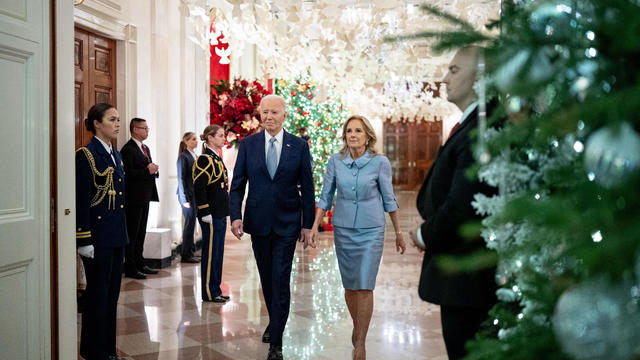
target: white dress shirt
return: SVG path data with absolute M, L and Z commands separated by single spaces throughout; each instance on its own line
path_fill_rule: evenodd
M 462 124 L 465 120 L 470 114 L 472 112 L 473 112 L 478 105 L 479 104 L 478 101 L 475 101 L 466 108 L 463 113 L 460 120 L 459 119 L 459 124 Z
M 188 149 L 187 150 L 189 151 L 195 161 L 197 158 L 197 154 L 194 152 Z
M 99 137 L 95 136 L 95 138 L 99 140 L 100 142 L 104 147 L 107 152 L 108 153 L 109 153 L 112 159 L 114 165 L 116 165 L 115 159 L 112 153 L 112 147 L 110 143 L 109 144 L 105 142 L 101 139 Z
M 265 161 L 267 156 L 271 138 L 275 138 L 276 140 L 274 144 L 276 151 L 276 158 L 277 160 L 276 165 L 276 169 L 279 162 L 282 148 L 283 138 L 283 134 L 284 132 L 282 128 L 279 133 L 274 136 L 272 136 L 265 130 L 264 129 L 265 139 Z

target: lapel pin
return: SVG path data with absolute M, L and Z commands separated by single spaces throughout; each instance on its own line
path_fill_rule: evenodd
M 285 145 L 288 147 L 290 147 L 290 144 L 288 143 Z

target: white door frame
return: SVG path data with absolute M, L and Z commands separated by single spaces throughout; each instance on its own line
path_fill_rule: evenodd
M 55 49 L 57 141 L 57 167 L 58 201 L 57 205 L 58 235 L 58 326 L 59 341 L 58 346 L 59 359 L 77 360 L 77 318 L 76 284 L 75 207 L 75 162 L 70 160 L 75 156 L 75 141 L 74 106 L 74 26 L 78 25 L 93 32 L 116 40 L 117 102 L 119 112 L 124 119 L 130 118 L 137 112 L 135 78 L 137 42 L 137 31 L 135 25 L 124 23 L 116 18 L 121 15 L 121 8 L 118 3 L 110 0 L 87 0 L 74 8 L 72 1 L 56 0 L 55 5 Z M 117 141 L 122 145 L 128 134 L 128 128 Z

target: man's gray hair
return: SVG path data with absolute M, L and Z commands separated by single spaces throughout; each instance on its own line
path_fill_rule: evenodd
M 269 99 L 277 99 L 281 102 L 282 106 L 286 113 L 286 102 L 284 98 L 282 96 L 273 94 L 271 94 L 264 96 L 261 101 L 260 104 L 261 105 L 264 100 Z

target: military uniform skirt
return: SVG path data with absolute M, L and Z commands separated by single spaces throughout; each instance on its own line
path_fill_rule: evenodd
M 334 226 L 334 241 L 342 282 L 345 289 L 354 290 L 373 290 L 374 288 L 383 250 L 384 242 L 384 226 L 369 228 L 349 228 Z

